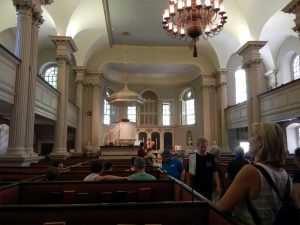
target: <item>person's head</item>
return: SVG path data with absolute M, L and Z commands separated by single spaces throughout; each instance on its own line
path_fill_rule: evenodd
M 134 167 L 136 172 L 141 172 L 145 171 L 145 166 L 146 166 L 144 158 L 140 157 L 136 157 L 134 161 Z
M 162 156 L 163 161 L 167 161 L 171 159 L 172 155 L 172 154 L 169 149 L 164 150 L 161 154 L 161 158 Z
M 113 166 L 111 162 L 105 162 L 104 165 L 104 170 L 107 171 L 112 171 L 112 168 Z
M 244 151 L 243 147 L 239 146 L 238 145 L 235 149 L 235 156 L 236 158 L 240 158 L 244 156 Z
M 98 160 L 93 160 L 91 163 L 91 172 L 95 173 L 99 173 L 98 174 L 102 172 L 103 165 L 102 161 L 97 159 Z
M 295 151 L 295 159 L 296 163 L 300 168 L 300 148 L 297 148 Z
M 134 162 L 136 157 L 134 155 L 132 158 L 131 156 L 130 162 L 132 167 L 134 167 Z
M 199 154 L 202 155 L 206 155 L 207 152 L 208 142 L 205 138 L 199 138 L 197 141 L 197 149 Z
M 46 175 L 47 181 L 54 181 L 58 180 L 59 176 L 59 171 L 57 167 L 55 167 L 51 166 L 53 167 L 49 167 L 46 172 Z
M 52 167 L 54 167 L 58 168 L 58 171 L 61 172 L 62 171 L 64 167 L 63 163 L 62 163 L 58 160 L 54 160 L 52 163 Z
M 275 167 L 283 167 L 287 153 L 285 138 L 282 129 L 278 124 L 274 123 L 254 123 L 252 127 L 252 137 L 250 141 L 250 148 L 251 154 L 255 156 L 256 161 L 266 164 L 269 164 Z
M 219 146 L 215 145 L 211 146 L 210 150 L 210 154 L 212 154 L 214 156 L 215 160 L 219 161 L 221 156 L 221 150 Z

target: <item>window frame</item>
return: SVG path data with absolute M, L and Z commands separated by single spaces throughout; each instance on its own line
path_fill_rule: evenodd
M 247 101 L 248 96 L 247 89 L 247 82 L 246 71 L 240 67 L 235 71 L 234 76 L 235 74 L 235 103 L 238 104 Z M 246 91 L 238 91 L 237 89 L 243 90 L 240 82 L 238 85 L 238 81 L 243 81 L 244 81 L 244 85 L 245 85 L 243 89 Z M 241 76 L 241 71 L 243 74 L 243 79 L 240 78 Z M 237 79 L 237 76 L 239 75 L 239 79 Z M 241 98 L 242 97 L 244 98 Z
M 195 100 L 195 96 L 193 90 L 190 88 L 185 90 L 182 96 L 183 96 L 181 102 L 181 124 L 184 125 L 192 125 L 196 124 Z
M 51 62 L 49 63 L 44 64 L 41 68 L 41 76 L 45 82 L 46 82 L 54 88 L 57 89 L 58 81 L 58 68 L 57 63 Z M 50 76 L 46 75 L 47 71 L 52 70 L 50 69 L 54 69 L 54 72 L 56 72 L 56 74 L 54 73 L 55 75 Z M 51 79 L 53 80 L 51 80 L 46 77 L 53 78 Z M 52 79 L 54 78 L 55 76 L 55 79 Z

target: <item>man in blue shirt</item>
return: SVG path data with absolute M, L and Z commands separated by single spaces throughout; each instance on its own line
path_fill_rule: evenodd
M 168 174 L 175 178 L 179 180 L 184 180 L 184 178 L 185 172 L 184 167 L 181 161 L 175 157 L 174 158 L 169 150 L 164 150 L 162 154 L 161 155 L 163 159 L 162 165 L 162 169 L 168 172 Z

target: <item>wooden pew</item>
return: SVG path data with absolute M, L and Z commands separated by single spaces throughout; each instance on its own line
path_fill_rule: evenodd
M 63 222 L 74 225 L 79 224 L 93 225 L 96 224 L 116 224 L 120 223 L 131 224 L 149 223 L 156 224 L 230 224 L 238 224 L 235 220 L 219 212 L 211 202 L 203 201 L 203 197 L 196 193 L 192 193 L 189 187 L 176 180 L 167 180 L 169 181 L 141 182 L 128 182 L 126 186 L 130 189 L 130 186 L 145 187 L 150 187 L 154 190 L 153 182 L 157 187 L 161 184 L 164 185 L 157 189 L 164 198 L 159 202 L 142 202 L 113 203 L 59 204 L 36 204 L 36 202 L 32 202 L 32 197 L 38 196 L 36 185 L 43 189 L 47 185 L 52 187 L 51 190 L 56 189 L 61 186 L 66 187 L 62 182 L 44 182 L 44 184 L 38 183 L 36 184 L 32 183 L 13 185 L 6 187 L 6 190 L 2 189 L 3 193 L 7 194 L 7 188 L 11 191 L 10 196 L 12 201 L 3 201 L 0 206 L 1 224 L 5 225 L 12 224 L 29 225 L 41 224 L 48 222 Z M 109 190 L 113 187 L 120 187 L 120 182 L 107 184 L 108 183 L 99 183 L 91 182 L 97 187 L 110 185 Z M 171 191 L 173 194 L 173 200 L 168 200 L 165 195 L 170 195 Z M 78 185 L 78 183 L 71 182 L 68 187 L 73 187 Z M 21 195 L 29 196 L 28 201 L 24 201 L 24 199 Z M 87 188 L 91 190 L 90 181 L 89 183 Z M 30 193 L 24 189 L 32 189 Z M 168 185 L 173 184 L 173 189 Z M 2 195 L 0 190 L 0 200 Z
M 46 222 L 54 222 L 63 221 L 67 224 L 74 225 L 117 224 L 201 224 L 212 224 L 209 220 L 209 214 L 210 210 L 207 202 L 197 202 L 193 203 L 187 202 L 158 202 L 154 203 L 130 203 L 98 204 L 94 204 L 74 205 L 70 204 L 60 205 L 24 205 L 0 206 L 1 220 L 1 224 L 6 225 L 12 224 L 25 225 L 40 225 Z M 227 224 L 232 224 L 229 221 Z

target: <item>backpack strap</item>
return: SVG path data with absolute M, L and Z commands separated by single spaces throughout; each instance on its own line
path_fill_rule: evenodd
M 250 200 L 250 199 L 249 195 L 247 195 L 244 201 L 245 201 L 247 208 L 251 215 L 256 225 L 260 225 L 261 224 L 261 220 L 255 209 L 252 204 Z
M 273 189 L 282 203 L 282 205 L 285 200 L 289 199 L 290 191 L 290 182 L 288 177 L 285 189 L 285 193 L 282 199 L 282 197 L 281 197 L 278 189 L 274 182 L 269 174 L 262 166 L 255 164 L 254 166 L 261 172 L 266 179 L 269 184 Z

